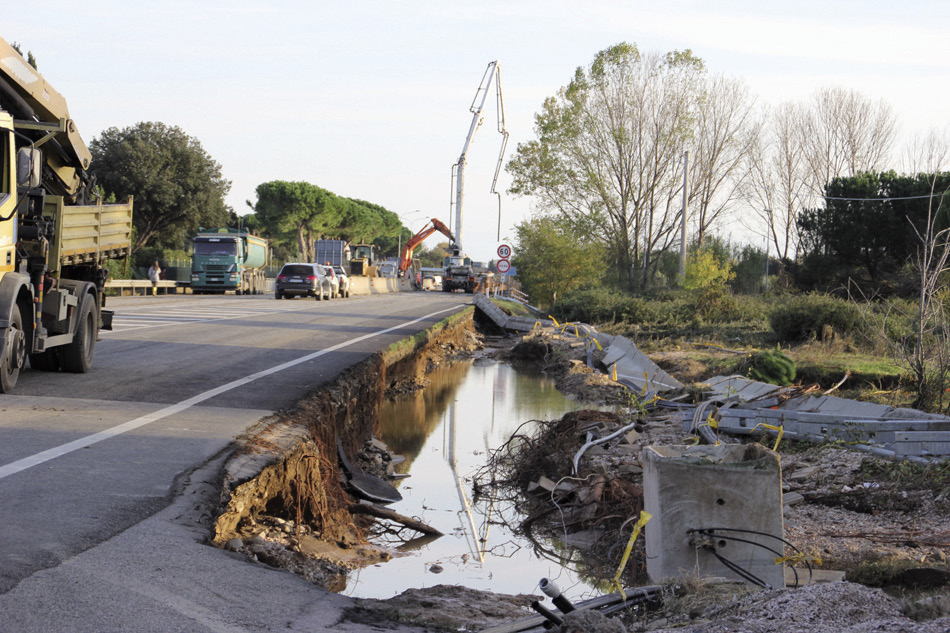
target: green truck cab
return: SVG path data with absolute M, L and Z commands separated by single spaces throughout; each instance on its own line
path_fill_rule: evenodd
M 194 294 L 211 293 L 223 293 L 232 289 L 237 294 L 263 294 L 266 282 L 264 268 L 268 262 L 268 244 L 267 240 L 233 228 L 220 228 L 200 231 L 192 240 L 193 248 L 191 278 L 191 287 Z

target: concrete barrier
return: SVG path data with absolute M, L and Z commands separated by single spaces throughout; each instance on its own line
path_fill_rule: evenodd
M 382 277 L 368 277 L 350 276 L 350 283 L 351 295 L 356 296 L 362 295 L 383 294 L 398 292 L 413 291 L 410 280 L 405 279 Z

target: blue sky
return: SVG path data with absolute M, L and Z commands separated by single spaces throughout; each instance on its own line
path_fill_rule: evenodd
M 458 158 L 472 117 L 468 109 L 487 63 L 499 59 L 510 139 L 509 152 L 532 137 L 533 116 L 543 100 L 569 81 L 576 66 L 586 65 L 597 51 L 624 40 L 647 50 L 692 49 L 715 72 L 743 78 L 762 103 L 804 98 L 823 85 L 841 85 L 890 102 L 905 134 L 947 126 L 950 59 L 950 4 L 934 2 L 796 2 L 772 9 L 762 2 L 516 1 L 460 2 L 423 0 L 326 2 L 177 1 L 134 3 L 109 0 L 32 0 L 4 8 L 0 36 L 37 54 L 40 71 L 65 98 L 86 142 L 108 127 L 158 119 L 198 138 L 233 183 L 228 202 L 242 214 L 258 183 L 276 179 L 308 181 L 340 194 L 378 203 L 403 216 L 407 226 L 417 230 L 429 216 L 449 221 L 450 167 Z M 489 259 L 496 249 L 497 198 L 488 194 L 499 146 L 490 111 L 468 155 L 464 224 L 466 250 L 476 259 Z M 504 197 L 502 236 L 513 236 L 513 225 L 529 215 L 531 201 Z

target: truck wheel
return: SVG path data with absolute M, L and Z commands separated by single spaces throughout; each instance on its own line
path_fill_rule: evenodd
M 43 352 L 29 355 L 30 367 L 38 371 L 55 372 L 59 370 L 61 366 L 57 351 L 53 349 Z
M 26 339 L 23 331 L 22 318 L 19 307 L 14 305 L 11 323 L 0 335 L 6 339 L 3 354 L 0 358 L 0 393 L 10 393 L 15 386 L 21 369 L 24 365 L 26 358 Z
M 93 360 L 97 333 L 96 329 L 98 321 L 95 304 L 90 295 L 85 294 L 78 311 L 78 321 L 74 338 L 72 342 L 63 348 L 62 357 L 63 370 L 74 373 L 87 373 L 91 368 Z

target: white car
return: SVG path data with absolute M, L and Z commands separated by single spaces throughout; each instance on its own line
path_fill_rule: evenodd
M 341 287 L 339 278 L 336 275 L 332 266 L 322 265 L 324 266 L 320 266 L 323 270 L 327 279 L 329 280 L 331 287 L 330 297 L 334 298 L 342 296 L 341 293 Z
M 339 280 L 340 293 L 342 297 L 348 298 L 350 295 L 350 281 L 349 277 L 342 266 L 336 265 L 331 266 L 331 267 Z

